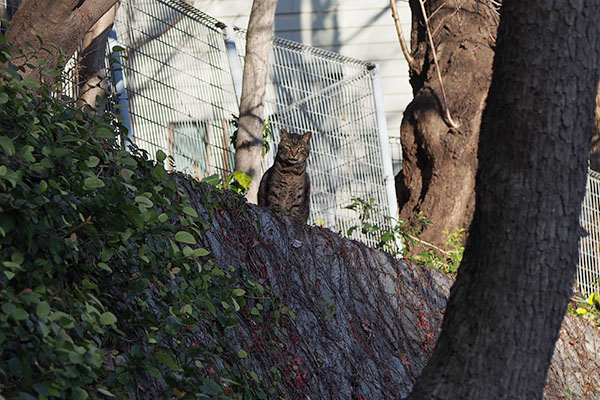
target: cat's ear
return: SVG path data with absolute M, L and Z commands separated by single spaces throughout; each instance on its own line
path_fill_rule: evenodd
M 284 129 L 282 129 L 284 128 L 280 129 L 280 138 L 282 139 L 284 138 L 289 139 L 291 136 L 291 134 Z
M 307 143 L 310 141 L 312 134 L 312 132 L 310 131 L 306 132 L 302 135 L 302 140 Z

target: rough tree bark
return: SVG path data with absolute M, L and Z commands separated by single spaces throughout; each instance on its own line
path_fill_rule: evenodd
M 20 49 L 27 53 L 32 49 L 25 45 L 29 43 L 35 49 L 40 48 L 40 43 L 35 35 L 39 35 L 44 41 L 44 45 L 52 43 L 58 46 L 65 54 L 67 58 L 71 57 L 79 46 L 85 33 L 119 0 L 23 0 L 14 16 L 6 34 L 7 40 Z M 31 61 L 45 61 L 48 68 L 53 68 L 57 62 L 56 55 L 41 50 Z M 39 79 L 35 70 L 28 69 L 23 75 Z
M 599 77 L 600 29 L 597 23 L 600 13 L 595 4 L 584 2 L 567 3 L 551 0 L 535 3 L 508 1 L 503 4 L 491 85 L 481 128 L 477 182 L 477 205 L 463 260 L 447 308 L 441 334 L 432 358 L 417 382 L 410 399 L 541 399 L 554 346 L 572 288 L 577 258 L 578 240 L 582 233 L 578 218 L 585 187 L 587 158 L 594 125 L 594 109 Z
M 106 48 L 108 37 L 112 27 L 116 12 L 118 8 L 118 2 L 96 22 L 85 35 L 83 39 L 81 55 L 78 64 L 78 72 L 79 94 L 77 101 L 78 107 L 83 107 L 89 105 L 93 107 L 98 115 L 103 113 L 106 107 L 109 90 L 108 71 L 105 66 L 106 56 Z
M 254 0 L 248 24 L 246 50 L 243 77 L 241 101 L 239 115 L 239 127 L 236 140 L 235 169 L 243 172 L 250 176 L 252 180 L 249 191 L 246 196 L 249 202 L 256 204 L 258 191 L 261 175 L 261 168 L 263 141 L 264 98 L 266 89 L 269 57 L 277 0 Z
M 477 163 L 477 147 L 481 117 L 490 82 L 491 70 L 498 19 L 498 13 L 489 1 L 471 0 L 428 0 L 425 4 L 450 113 L 453 119 L 458 125 L 458 129 L 451 128 L 444 117 L 445 109 L 441 87 L 433 59 L 433 53 L 429 43 L 419 0 L 409 0 L 413 16 L 411 39 L 415 69 L 411 70 L 411 82 L 414 98 L 405 111 L 401 127 L 401 140 L 403 151 L 403 169 L 396 178 L 397 195 L 402 219 L 411 221 L 416 213 L 421 212 L 432 222 L 421 235 L 422 239 L 441 247 L 446 239 L 445 230 L 452 231 L 457 228 L 468 228 L 473 214 L 475 178 Z
M 179 180 L 199 214 L 212 223 L 200 245 L 208 249 L 222 265 L 246 266 L 259 282 L 271 288 L 296 314 L 296 320 L 282 318 L 282 327 L 242 320 L 229 337 L 234 348 L 241 347 L 247 350 L 253 363 L 247 367 L 268 378 L 270 368 L 275 367 L 283 374 L 278 389 L 285 399 L 400 399 L 408 394 L 431 354 L 440 329 L 446 301 L 453 278 L 438 271 L 404 263 L 355 241 L 345 239 L 327 229 L 306 226 L 289 217 L 275 215 L 262 208 L 232 201 L 231 195 L 219 194 L 184 177 Z M 549 400 L 561 400 L 569 398 L 565 388 L 579 394 L 589 394 L 586 400 L 594 399 L 600 387 L 600 374 L 588 373 L 600 369 L 600 330 L 578 317 L 569 314 L 559 341 L 545 398 Z M 488 368 L 496 362 L 492 354 L 488 354 Z M 265 343 L 265 338 L 274 338 L 275 346 Z

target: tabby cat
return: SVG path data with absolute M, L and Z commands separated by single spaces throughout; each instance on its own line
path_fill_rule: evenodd
M 307 159 L 310 149 L 309 143 L 312 133 L 308 131 L 302 135 L 292 134 L 281 128 L 280 133 L 280 140 L 274 164 L 266 171 L 261 180 L 258 195 L 259 206 L 272 207 L 280 211 L 286 212 L 290 215 L 298 217 L 304 222 L 308 220 L 309 212 L 310 180 L 306 170 Z

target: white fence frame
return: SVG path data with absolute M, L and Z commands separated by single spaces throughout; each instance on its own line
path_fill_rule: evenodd
M 116 42 L 124 48 L 123 71 L 133 143 L 154 155 L 159 148 L 174 157 L 176 169 L 183 170 L 198 178 L 217 173 L 223 178 L 232 172 L 234 151 L 229 142 L 232 133 L 231 115 L 238 111 L 245 38 L 245 30 L 234 29 L 179 0 L 123 0 L 116 18 Z M 365 199 L 374 198 L 382 211 L 373 223 L 386 226 L 387 222 L 382 215 L 398 216 L 394 180 L 378 69 L 376 65 L 279 38 L 274 38 L 265 106 L 267 118 L 272 125 L 271 150 L 265 157 L 263 168 L 272 164 L 280 127 L 298 133 L 313 131 L 308 169 L 312 182 L 310 221 L 344 233 L 360 221 L 357 212 L 343 209 L 356 197 Z M 375 246 L 379 239 L 374 235 L 364 235 L 357 229 L 350 236 Z

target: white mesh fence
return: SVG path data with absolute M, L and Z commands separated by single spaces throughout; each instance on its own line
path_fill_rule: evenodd
M 119 46 L 125 47 L 123 67 L 133 142 L 153 155 L 160 148 L 175 159 L 175 168 L 200 178 L 216 173 L 224 179 L 234 170 L 234 152 L 229 140 L 234 131 L 233 116 L 238 113 L 238 99 L 226 46 L 224 24 L 179 0 L 123 0 L 116 19 Z M 343 208 L 356 196 L 365 199 L 374 198 L 384 215 L 390 215 L 389 194 L 386 190 L 380 136 L 381 128 L 378 124 L 374 91 L 375 67 L 370 64 L 290 41 L 275 38 L 273 43 L 265 112 L 272 128 L 271 150 L 264 159 L 264 169 L 272 164 L 281 127 L 296 133 L 313 132 L 308 168 L 312 183 L 310 222 L 317 222 L 343 233 L 350 227 L 358 224 L 358 213 Z M 245 33 L 239 29 L 235 34 L 238 62 L 243 64 Z M 374 246 L 378 238 L 363 237 L 359 230 L 352 235 Z M 386 224 L 382 216 L 372 223 Z
M 586 296 L 592 293 L 600 293 L 600 173 L 590 170 L 588 174 L 586 193 L 582 205 L 580 219 L 581 226 L 588 232 L 588 235 L 580 239 L 579 252 L 579 261 L 577 271 L 577 289 Z

